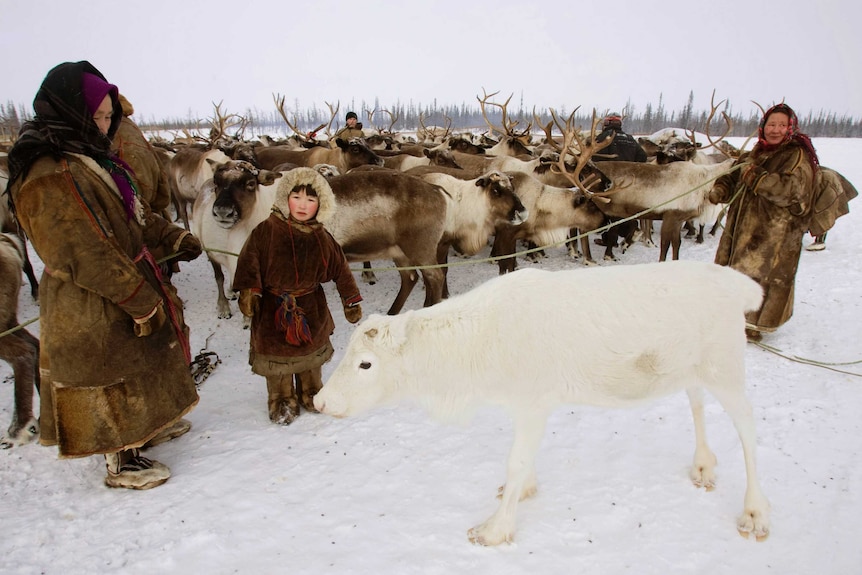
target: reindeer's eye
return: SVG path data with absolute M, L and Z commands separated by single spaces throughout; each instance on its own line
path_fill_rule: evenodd
M 371 363 L 366 361 L 364 361 L 360 363 L 359 368 L 365 370 L 370 369 L 371 365 Z

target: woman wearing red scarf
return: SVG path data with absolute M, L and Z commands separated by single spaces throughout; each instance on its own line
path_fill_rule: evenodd
M 791 318 L 793 310 L 795 277 L 802 248 L 802 238 L 809 228 L 819 161 L 809 137 L 799 131 L 797 115 L 790 107 L 782 103 L 767 110 L 759 124 L 758 141 L 751 152 L 740 157 L 735 170 L 719 178 L 710 193 L 709 198 L 712 203 L 730 203 L 725 226 L 715 258 L 716 263 L 732 267 L 759 282 L 765 292 L 761 309 L 747 314 L 747 334 L 750 340 L 759 340 L 764 332 L 772 332 Z

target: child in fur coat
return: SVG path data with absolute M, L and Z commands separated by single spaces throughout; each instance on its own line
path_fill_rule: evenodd
M 239 292 L 239 306 L 242 313 L 251 319 L 251 330 L 249 362 L 253 372 L 266 377 L 269 417 L 274 423 L 289 425 L 300 414 L 300 406 L 314 413 L 313 397 L 322 387 L 321 367 L 333 355 L 330 338 L 335 326 L 327 304 L 322 282 L 334 281 L 341 298 L 345 317 L 351 324 L 361 320 L 360 293 L 341 247 L 323 225 L 333 217 L 336 207 L 333 191 L 324 177 L 311 168 L 295 168 L 280 179 L 271 215 L 253 230 L 240 253 L 232 288 Z

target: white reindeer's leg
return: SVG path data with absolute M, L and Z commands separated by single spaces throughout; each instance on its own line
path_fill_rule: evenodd
M 468 538 L 472 543 L 484 545 L 497 545 L 504 542 L 511 542 L 514 537 L 517 502 L 526 494 L 532 495 L 536 490 L 535 467 L 535 457 L 545 431 L 547 414 L 543 412 L 531 412 L 516 416 L 514 430 L 514 442 L 508 458 L 506 484 L 504 485 L 500 505 L 497 510 L 488 520 L 468 531 Z
M 737 520 L 737 529 L 742 536 L 747 538 L 749 534 L 754 534 L 758 541 L 765 539 L 769 534 L 769 503 L 762 490 L 757 477 L 756 466 L 756 435 L 754 419 L 751 405 L 742 388 L 725 390 L 711 390 L 731 418 L 741 440 L 746 470 L 747 481 L 743 512 Z
M 703 487 L 710 491 L 715 487 L 715 468 L 717 461 L 715 456 L 708 444 L 706 438 L 704 413 L 703 388 L 697 387 L 687 389 L 693 417 L 695 430 L 696 445 L 693 463 L 690 472 L 690 477 L 695 486 Z
M 232 317 L 230 305 L 224 291 L 224 273 L 220 264 L 211 259 L 210 262 L 214 272 L 215 281 L 217 289 L 217 305 L 218 317 L 223 319 Z
M 521 493 L 519 497 L 519 502 L 532 497 L 537 493 L 537 481 L 535 471 L 534 469 L 533 472 L 527 477 L 521 490 Z M 501 499 L 505 490 L 505 484 L 498 488 L 497 498 Z

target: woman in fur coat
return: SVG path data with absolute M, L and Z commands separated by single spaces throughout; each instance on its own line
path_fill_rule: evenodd
M 730 203 L 725 226 L 714 262 L 732 267 L 759 282 L 765 292 L 761 309 L 747 314 L 746 332 L 750 339 L 759 340 L 764 332 L 772 332 L 791 318 L 793 311 L 795 277 L 801 253 L 803 236 L 809 229 L 819 166 L 819 160 L 809 137 L 799 131 L 797 115 L 790 107 L 782 103 L 767 110 L 759 124 L 758 141 L 750 153 L 742 156 L 737 162 L 738 168 L 718 179 L 709 195 L 711 203 Z
M 104 454 L 107 467 L 106 485 L 144 490 L 162 484 L 171 476 L 166 465 L 141 456 L 137 449 L 172 428 L 199 401 L 189 369 L 189 346 L 179 311 L 183 305 L 172 286 L 161 277 L 155 258 L 173 254 L 187 261 L 201 254 L 201 245 L 193 235 L 152 213 L 138 193 L 138 185 L 129 166 L 111 153 L 111 139 L 123 118 L 117 90 L 87 61 L 60 64 L 47 74 L 34 100 L 35 119 L 25 124 L 9 156 L 11 198 L 18 218 L 45 266 L 40 290 L 41 380 L 41 443 L 58 446 L 60 458 Z
M 334 193 L 324 177 L 311 168 L 294 168 L 279 180 L 271 215 L 253 230 L 240 253 L 232 287 L 240 293 L 239 306 L 244 315 L 252 318 L 249 361 L 253 372 L 265 377 L 268 391 L 268 410 L 271 421 L 284 425 L 290 424 L 300 413 L 300 406 L 314 413 L 313 397 L 322 387 L 321 367 L 333 354 L 330 337 L 335 327 L 321 283 L 334 281 L 341 298 L 345 316 L 350 323 L 361 320 L 360 293 L 341 247 L 323 226 L 334 215 L 336 207 Z

